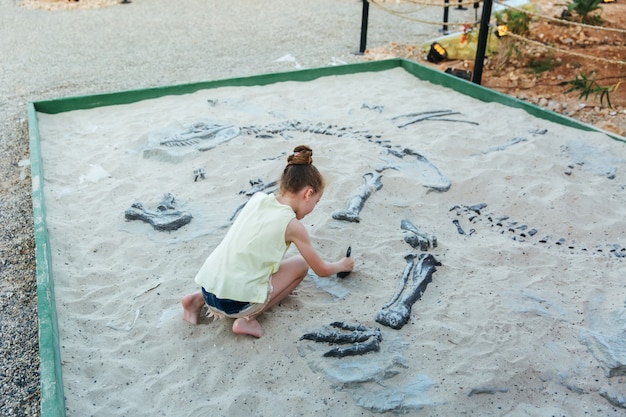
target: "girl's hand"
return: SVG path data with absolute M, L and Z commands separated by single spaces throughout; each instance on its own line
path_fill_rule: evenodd
M 309 235 L 306 229 L 299 220 L 293 218 L 288 225 L 285 234 L 285 241 L 293 243 L 309 266 L 319 277 L 327 277 L 331 275 L 336 274 L 342 271 L 352 271 L 354 265 L 354 261 L 351 257 L 347 256 L 338 261 L 329 263 L 323 260 L 314 248 L 311 243 Z
M 342 266 L 342 271 L 349 272 L 347 271 L 352 271 L 354 267 L 354 258 L 350 257 L 345 257 L 340 260 L 340 262 Z
M 337 277 L 340 278 L 344 278 L 348 276 L 353 269 L 354 265 L 354 260 L 353 258 L 349 256 L 349 252 L 348 250 L 348 255 L 337 262 L 340 267 L 341 268 L 339 272 L 337 272 Z

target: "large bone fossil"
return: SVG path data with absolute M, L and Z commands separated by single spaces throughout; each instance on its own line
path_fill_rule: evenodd
M 125 218 L 128 220 L 140 220 L 152 225 L 155 230 L 162 231 L 174 231 L 187 224 L 191 221 L 193 216 L 190 213 L 177 210 L 175 206 L 175 199 L 172 194 L 166 193 L 157 207 L 156 211 L 147 210 L 140 201 L 132 204 L 130 208 L 125 211 Z
M 442 265 L 431 254 L 423 253 L 419 255 L 419 262 L 415 264 L 416 254 L 410 254 L 404 257 L 407 263 L 397 290 L 389 302 L 380 310 L 375 319 L 379 323 L 390 327 L 394 329 L 401 329 L 409 320 L 413 304 L 419 299 L 424 292 L 427 286 L 432 280 L 432 275 L 436 270 L 436 266 Z
M 437 248 L 437 238 L 432 234 L 423 231 L 418 229 L 411 221 L 407 219 L 403 219 L 400 226 L 402 229 L 412 233 L 408 235 L 405 235 L 404 240 L 410 245 L 414 248 L 419 247 L 421 251 L 426 251 L 430 248 Z
M 350 345 L 346 347 L 336 347 L 326 352 L 323 356 L 328 357 L 341 357 L 359 355 L 371 352 L 376 352 L 380 350 L 380 343 L 382 340 L 382 335 L 379 328 L 371 329 L 363 325 L 351 325 L 344 322 L 334 322 L 330 324 L 330 327 L 340 330 L 325 329 L 315 332 L 307 333 L 301 336 L 300 340 L 311 340 L 317 342 L 324 342 L 333 344 Z
M 360 218 L 358 216 L 364 205 L 366 200 L 370 197 L 372 193 L 382 188 L 382 181 L 381 183 L 382 174 L 375 172 L 371 172 L 363 175 L 366 180 L 365 184 L 362 185 L 359 190 L 359 194 L 353 196 L 348 205 L 348 209 L 336 211 L 332 214 L 332 218 L 338 220 L 343 220 L 353 222 L 360 222 Z

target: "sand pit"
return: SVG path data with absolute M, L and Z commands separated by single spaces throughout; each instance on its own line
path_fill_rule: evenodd
M 382 72 L 324 77 L 310 82 L 282 82 L 263 86 L 215 88 L 181 96 L 168 96 L 127 104 L 53 114 L 38 113 L 44 173 L 44 191 L 56 291 L 67 415 L 332 415 L 353 416 L 407 412 L 422 415 L 542 416 L 555 415 L 622 415 L 624 404 L 624 249 L 623 231 L 626 147 L 605 135 L 566 127 L 496 103 L 485 103 L 421 80 L 398 68 Z M 203 322 L 194 327 L 181 319 L 180 297 L 197 289 L 192 279 L 211 249 L 216 246 L 250 192 L 277 179 L 291 150 L 301 142 L 312 146 L 316 163 L 329 185 L 315 211 L 303 220 L 321 254 L 330 259 L 340 258 L 350 245 L 357 266 L 347 279 L 308 277 L 293 295 L 260 318 L 266 334 L 260 340 L 232 334 L 229 321 Z M 421 299 L 415 303 L 408 323 L 398 330 L 375 323 L 376 315 L 395 293 L 409 254 L 425 253 L 403 240 L 409 233 L 399 226 L 405 218 L 438 241 L 425 249 L 441 263 Z M 381 328 L 380 352 L 346 358 L 322 357 L 331 346 L 298 339 L 337 320 Z M 178 209 L 193 214 L 190 223 L 173 232 L 159 232 L 145 222 L 125 220 L 124 213 L 137 201 L 154 210 L 166 193 L 174 195 Z M 370 194 L 355 222 L 334 220 L 331 213 L 344 209 L 366 181 L 365 174 L 381 175 L 382 188 Z M 188 137 L 196 129 L 216 129 L 230 134 Z M 178 147 L 160 144 L 174 138 Z

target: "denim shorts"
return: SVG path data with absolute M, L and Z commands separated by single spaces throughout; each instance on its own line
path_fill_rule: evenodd
M 202 292 L 205 303 L 209 306 L 227 315 L 237 315 L 243 312 L 251 307 L 255 303 L 237 301 L 228 299 L 221 299 L 217 297 L 213 294 L 209 292 L 202 288 Z

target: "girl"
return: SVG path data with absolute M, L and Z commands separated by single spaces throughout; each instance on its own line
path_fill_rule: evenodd
M 281 177 L 278 195 L 257 193 L 251 198 L 242 210 L 222 241 L 208 257 L 195 278 L 195 282 L 202 287 L 200 292 L 182 297 L 183 319 L 197 325 L 203 306 L 207 305 L 210 316 L 235 318 L 232 329 L 235 334 L 247 334 L 259 338 L 263 335 L 261 326 L 257 319 L 259 315 L 283 299 L 295 289 L 306 276 L 309 268 L 322 277 L 354 269 L 354 260 L 350 257 L 345 257 L 334 263 L 325 262 L 311 245 L 309 234 L 300 220 L 313 211 L 322 196 L 325 184 L 321 174 L 312 163 L 312 151 L 309 147 L 302 145 L 295 148 L 291 155 Z M 282 259 L 291 243 L 295 244 L 300 254 L 286 259 Z

